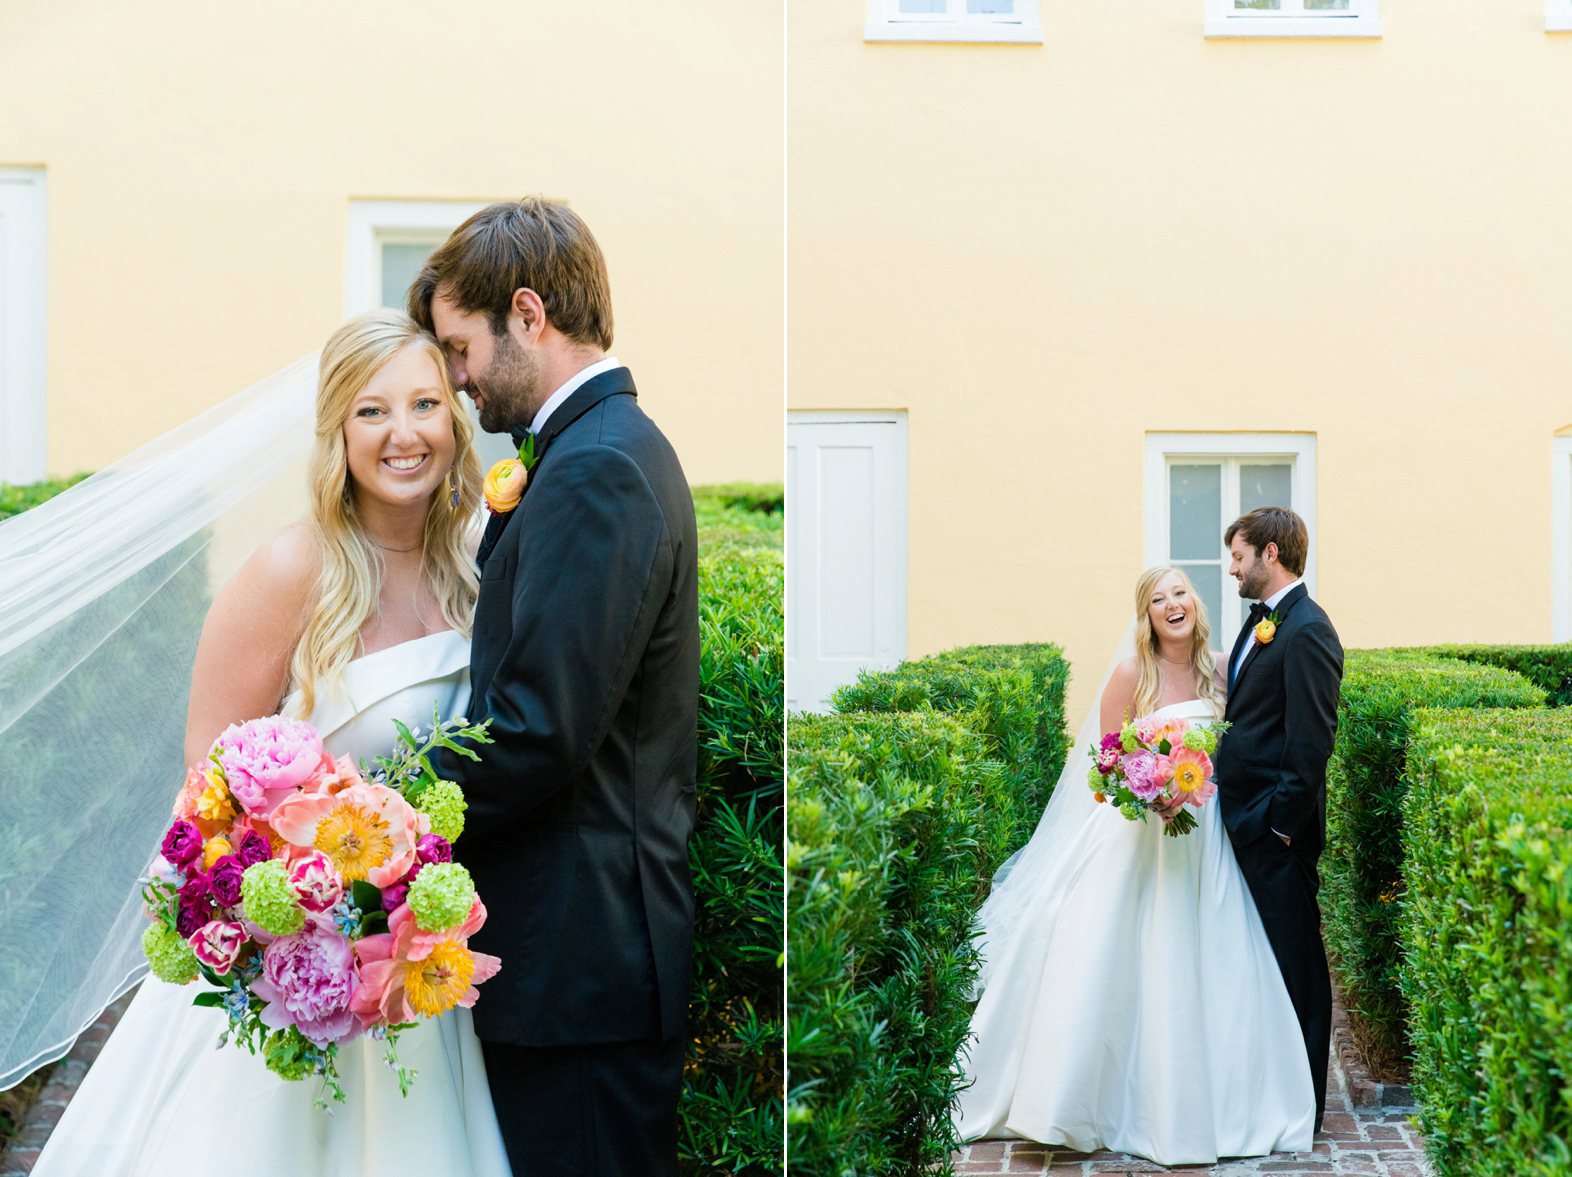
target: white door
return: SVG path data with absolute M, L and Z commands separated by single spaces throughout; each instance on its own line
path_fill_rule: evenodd
M 792 412 L 787 417 L 787 703 L 789 710 L 824 711 L 835 687 L 854 681 L 860 669 L 891 669 L 906 655 L 907 531 L 907 426 L 904 412 Z
M 27 483 L 45 478 L 47 419 L 45 290 L 46 270 L 45 178 L 42 168 L 4 168 L 0 170 L 0 482 Z

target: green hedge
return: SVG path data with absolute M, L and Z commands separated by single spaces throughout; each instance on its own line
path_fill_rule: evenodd
M 1064 761 L 1063 700 L 1068 670 L 1056 647 L 969 647 L 862 678 L 835 696 L 840 715 L 791 717 L 788 868 L 792 963 L 789 999 L 789 1142 L 791 1171 L 810 1177 L 918 1173 L 934 1166 L 946 1172 L 956 1143 L 950 1114 L 961 1081 L 954 1061 L 968 1031 L 976 960 L 974 917 L 995 868 L 1028 837 Z
M 1425 648 L 1423 652 L 1429 655 L 1496 666 L 1517 672 L 1547 692 L 1553 707 L 1572 706 L 1572 643 L 1557 645 L 1494 646 L 1482 645 L 1438 646 Z
M 0 482 L 0 521 L 18 514 L 44 502 L 88 477 L 88 473 L 79 473 L 67 479 L 51 479 L 29 484 L 12 484 Z
M 1409 1054 L 1405 1022 L 1408 1010 L 1399 985 L 1399 916 L 1403 885 L 1403 801 L 1408 785 L 1403 763 L 1414 712 L 1419 709 L 1542 708 L 1545 693 L 1519 674 L 1494 666 L 1469 664 L 1413 651 L 1350 651 L 1342 687 L 1336 748 L 1328 769 L 1328 844 L 1321 861 L 1324 882 L 1322 901 L 1327 943 L 1341 980 L 1353 1030 L 1372 1061 L 1393 1066 Z
M 697 901 L 695 972 L 689 1011 L 690 1040 L 681 1108 L 680 1152 L 684 1174 L 772 1174 L 782 1170 L 784 903 L 782 876 L 784 737 L 783 567 L 779 513 L 755 509 L 758 500 L 771 501 L 768 487 L 753 489 L 753 499 L 740 499 L 735 488 L 698 488 L 693 491 L 700 525 L 700 620 L 702 643 L 697 822 L 689 853 Z
M 1406 896 L 1403 918 L 1404 986 L 1413 1004 L 1414 1082 L 1422 1108 L 1419 1119 L 1434 1164 L 1441 1177 L 1525 1177 L 1572 1172 L 1572 888 L 1572 714 L 1564 711 L 1480 711 L 1463 713 L 1425 710 L 1414 715 L 1407 760 L 1411 785 L 1403 804 Z

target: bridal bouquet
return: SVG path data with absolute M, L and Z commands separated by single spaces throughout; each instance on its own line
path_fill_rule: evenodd
M 1192 725 L 1184 718 L 1127 720 L 1119 733 L 1109 733 L 1090 751 L 1094 762 L 1088 777 L 1096 802 L 1113 804 L 1128 820 L 1145 820 L 1148 810 L 1165 814 L 1165 835 L 1178 836 L 1192 832 L 1197 821 L 1183 806 L 1199 809 L 1216 793 L 1211 758 L 1228 724 Z
M 219 1046 L 232 1036 L 286 1080 L 322 1077 L 317 1106 L 346 1099 L 335 1065 L 339 1047 L 365 1034 L 380 1040 L 405 1096 L 416 1074 L 398 1062 L 397 1035 L 457 1005 L 473 1006 L 478 984 L 498 972 L 498 958 L 468 950 L 468 938 L 483 925 L 487 914 L 464 867 L 452 859 L 451 843 L 462 832 L 465 803 L 459 786 L 436 778 L 428 756 L 438 745 L 477 760 L 458 740 L 489 743 L 485 724 L 470 727 L 462 717 L 443 723 L 435 716 L 423 742 L 401 722 L 392 755 L 370 767 L 330 756 L 312 725 L 275 716 L 229 727 L 215 743 L 205 765 L 190 769 L 142 894 L 151 925 L 141 941 L 155 977 L 181 986 L 200 976 L 217 988 L 196 994 L 194 1004 L 224 1008 L 230 1019 Z

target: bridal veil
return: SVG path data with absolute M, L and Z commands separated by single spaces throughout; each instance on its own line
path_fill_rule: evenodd
M 25 514 L 0 523 L 0 1090 L 66 1053 L 82 1030 L 146 972 L 138 940 L 146 924 L 135 884 L 156 850 L 185 771 L 183 749 L 191 670 L 198 637 L 214 592 L 260 540 L 304 511 L 304 465 L 312 440 L 318 356 L 312 353 Z

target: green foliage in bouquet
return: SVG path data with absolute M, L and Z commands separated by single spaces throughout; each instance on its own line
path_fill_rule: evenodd
M 784 668 L 781 487 L 703 487 L 693 490 L 700 529 L 700 622 L 702 643 L 699 724 L 697 820 L 689 851 L 697 902 L 696 941 L 679 1143 L 682 1172 L 689 1175 L 732 1174 L 763 1175 L 781 1172 L 783 1057 L 784 922 L 782 877 Z
M 1397 1067 L 1408 1054 L 1406 1024 L 1410 1011 L 1399 985 L 1399 931 L 1404 889 L 1404 798 L 1409 786 L 1404 766 L 1413 715 L 1419 709 L 1542 708 L 1545 693 L 1518 673 L 1488 665 L 1473 665 L 1410 651 L 1349 651 L 1342 687 L 1336 748 L 1328 768 L 1328 844 L 1321 858 L 1323 912 L 1327 944 L 1341 980 L 1353 1030 L 1368 1058 L 1384 1067 Z
M 965 647 L 861 678 L 835 695 L 839 715 L 790 718 L 791 799 L 788 811 L 788 917 L 792 931 L 792 970 L 789 996 L 789 1147 L 792 1172 L 816 1175 L 916 1174 L 932 1166 L 946 1172 L 955 1142 L 950 1116 L 960 1083 L 955 1061 L 967 1038 L 977 963 L 973 921 L 995 869 L 1028 839 L 1068 753 L 1062 711 L 1068 668 L 1056 646 Z
M 1413 714 L 1407 761 L 1410 786 L 1403 803 L 1406 898 L 1402 910 L 1403 985 L 1413 1010 L 1414 1085 L 1422 1109 L 1419 1118 L 1432 1161 L 1440 1177 L 1547 1177 L 1572 1172 L 1572 850 L 1572 712 L 1531 710 L 1423 711 Z

